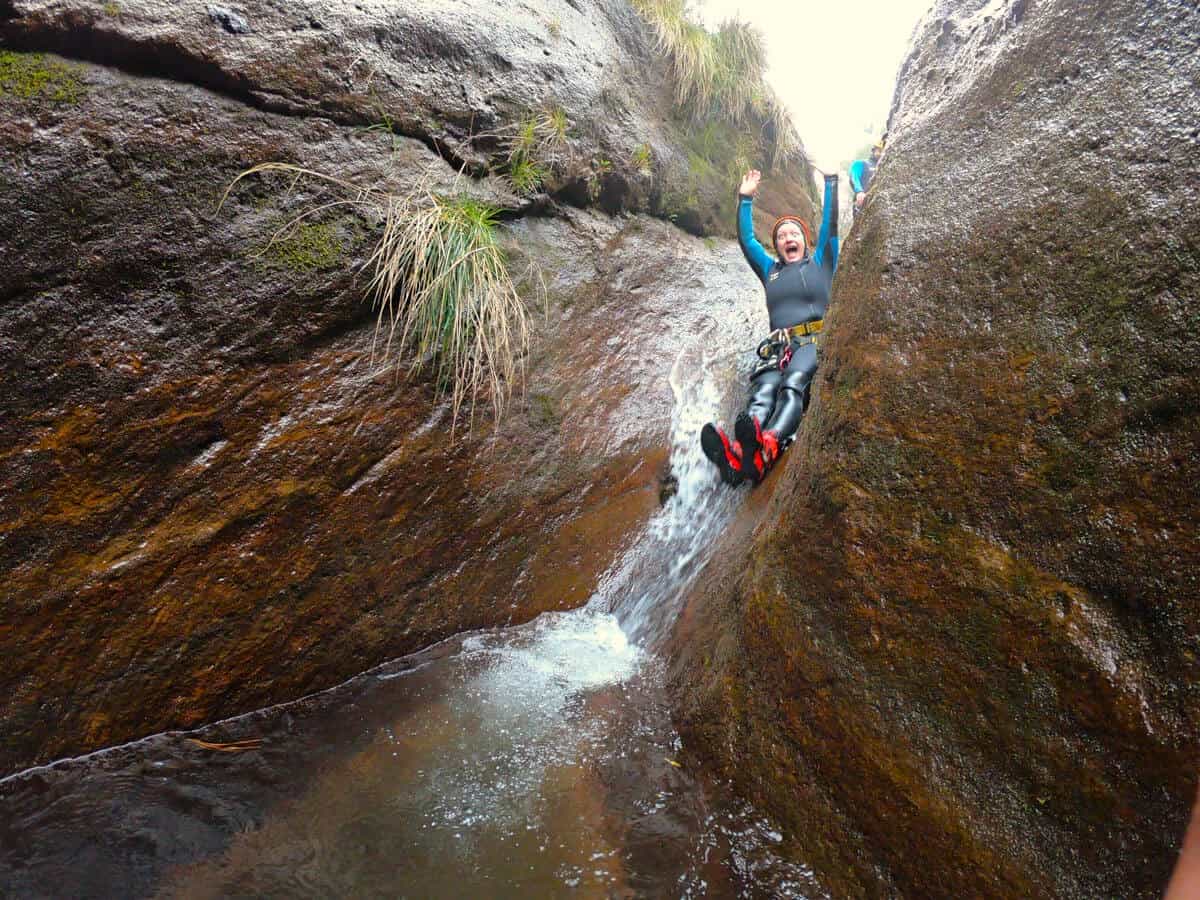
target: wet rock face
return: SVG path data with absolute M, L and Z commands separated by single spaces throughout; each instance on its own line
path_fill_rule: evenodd
M 866 208 L 845 245 L 815 401 L 750 551 L 729 549 L 717 587 L 692 599 L 675 662 L 685 730 L 696 753 L 713 753 L 744 788 L 788 823 L 797 853 L 811 861 L 837 896 L 1160 896 L 1173 861 L 1194 791 L 1200 716 L 1200 541 L 1196 520 L 1199 478 L 1200 177 L 1200 12 L 1193 2 L 998 2 L 939 2 L 918 31 L 891 116 L 889 145 Z
M 282 4 L 259 0 L 232 6 L 194 2 L 14 0 L 2 32 L 4 45 L 17 49 L 44 51 L 203 86 L 259 109 L 294 116 L 320 116 L 341 124 L 381 127 L 424 142 L 454 166 L 476 174 L 504 159 L 504 138 L 523 117 L 565 111 L 571 124 L 569 145 L 546 178 L 545 188 L 561 201 L 580 206 L 596 205 L 607 211 L 646 210 L 669 217 L 694 234 L 732 233 L 728 184 L 692 170 L 688 157 L 691 126 L 676 117 L 667 70 L 639 16 L 625 0 L 552 0 L 533 9 L 518 0 L 467 0 L 450 8 L 438 0 L 395 2 L 298 2 Z M 802 214 L 811 213 L 810 194 L 794 184 L 808 173 L 794 167 L 777 187 L 782 198 L 798 197 Z
M 460 173 L 450 140 L 473 112 L 466 99 L 484 89 L 469 72 L 503 72 L 503 34 L 490 61 L 449 55 L 443 31 L 419 27 L 412 4 L 250 5 L 16 2 L 0 8 L 0 347 L 6 360 L 0 392 L 0 576 L 6 605 L 0 636 L 0 773 L 167 728 L 187 727 L 323 688 L 382 661 L 465 629 L 508 623 L 584 602 L 599 575 L 657 503 L 667 465 L 669 335 L 696 330 L 714 300 L 755 294 L 735 247 L 693 239 L 662 220 L 522 202 L 495 178 Z M 270 246 L 271 234 L 306 206 L 330 197 L 308 182 L 241 181 L 219 213 L 216 204 L 238 171 L 279 159 L 375 186 L 466 192 L 505 209 L 504 239 L 518 267 L 530 261 L 545 287 L 523 393 L 498 430 L 484 413 L 472 433 L 451 439 L 449 410 L 424 378 L 407 379 L 370 362 L 374 319 L 357 270 L 370 253 L 377 223 L 351 209 L 335 208 Z M 514 109 L 552 96 L 526 73 L 519 80 L 536 93 L 506 98 Z M 645 42 L 644 34 L 592 27 L 598 42 Z M 377 20 L 377 55 L 354 62 L 353 51 Z M 600 109 L 571 94 L 567 113 L 580 124 Z M 415 118 L 381 129 L 374 102 Z M 581 133 L 582 154 L 599 153 L 609 131 Z M 577 9 L 563 4 L 562 42 L 568 44 Z M 459 65 L 457 93 L 437 81 Z

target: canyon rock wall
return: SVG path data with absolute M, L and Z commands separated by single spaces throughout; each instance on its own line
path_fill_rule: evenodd
M 786 824 L 791 849 L 812 863 L 835 896 L 1158 897 L 1165 885 L 1195 791 L 1200 730 L 1200 370 L 1200 129 L 1200 11 L 1191 0 L 1088 2 L 1057 0 L 939 0 L 920 26 L 896 92 L 888 147 L 865 209 L 845 243 L 812 410 L 773 483 L 773 494 L 752 537 L 721 548 L 710 583 L 693 595 L 679 629 L 673 668 L 686 744 Z

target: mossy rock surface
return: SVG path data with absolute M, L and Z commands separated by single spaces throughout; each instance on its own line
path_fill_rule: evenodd
M 289 229 L 266 247 L 262 253 L 268 264 L 287 271 L 305 273 L 332 269 L 345 261 L 345 250 L 343 240 L 337 227 L 330 223 L 302 223 Z
M 204 87 L 263 110 L 324 119 L 377 130 L 391 137 L 417 139 L 472 177 L 487 171 L 510 175 L 513 138 L 530 119 L 556 119 L 565 139 L 551 154 L 534 155 L 509 203 L 545 200 L 543 193 L 570 205 L 671 216 L 697 234 L 728 233 L 729 223 L 714 211 L 714 202 L 727 203 L 737 187 L 725 171 L 698 174 L 688 160 L 715 163 L 745 144 L 745 135 L 695 156 L 694 136 L 711 127 L 707 122 L 679 124 L 669 67 L 644 20 L 626 0 L 584 0 L 555 11 L 553 32 L 518 0 L 467 0 L 461 15 L 447 18 L 436 1 L 405 4 L 337 4 L 319 9 L 252 0 L 223 15 L 217 5 L 202 12 L 178 5 L 65 0 L 52 4 L 19 5 L 0 20 L 3 58 L 9 93 L 28 102 L 76 103 L 83 88 L 69 66 L 42 53 L 46 50 L 140 74 L 153 74 Z M 775 174 L 780 182 L 801 186 L 808 177 L 803 167 Z
M 80 67 L 41 53 L 29 53 L 0 50 L 0 98 L 10 98 L 20 101 L 39 101 L 55 104 L 77 104 L 86 92 L 86 85 L 82 79 Z

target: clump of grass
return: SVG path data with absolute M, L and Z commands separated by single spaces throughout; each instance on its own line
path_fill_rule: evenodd
M 531 112 L 510 129 L 498 136 L 507 149 L 504 173 L 516 194 L 527 196 L 537 191 L 555 168 L 563 163 L 569 152 L 569 138 L 570 120 L 562 108 L 557 107 L 541 112 Z
M 714 33 L 689 20 L 685 0 L 633 0 L 634 5 L 653 30 L 658 48 L 670 62 L 677 108 L 694 123 L 717 119 L 758 135 L 759 149 L 772 166 L 803 158 L 802 145 L 788 114 L 776 95 L 764 82 L 766 67 L 765 47 L 761 34 L 749 24 L 735 20 L 723 22 Z
M 433 364 L 436 385 L 452 398 L 452 431 L 465 402 L 473 414 L 481 395 L 490 398 L 498 423 L 511 394 L 529 339 L 527 310 L 515 287 L 506 255 L 498 240 L 498 210 L 474 199 L 436 194 L 423 187 L 406 194 L 394 194 L 360 186 L 333 176 L 285 163 L 263 163 L 241 173 L 224 192 L 222 206 L 235 186 L 246 177 L 275 173 L 320 182 L 333 189 L 339 198 L 310 206 L 275 232 L 264 253 L 298 233 L 306 219 L 338 207 L 352 207 L 380 223 L 380 236 L 364 268 L 372 276 L 365 292 L 378 311 L 372 357 L 400 364 L 403 350 L 410 350 L 414 372 Z
M 538 117 L 538 126 L 553 146 L 565 148 L 570 124 L 569 119 L 564 109 L 556 107 Z
M 734 20 L 723 23 L 711 38 L 716 62 L 714 77 L 714 101 L 725 111 L 727 116 L 739 121 L 748 121 L 759 107 L 765 90 L 764 79 L 766 64 L 765 46 L 761 34 L 749 24 Z
M 506 176 L 515 193 L 524 196 L 528 196 L 536 192 L 542 185 L 546 179 L 547 173 L 545 169 L 533 160 L 521 154 L 509 160 Z
M 498 418 L 516 374 L 517 360 L 529 343 L 525 309 L 509 274 L 506 257 L 496 238 L 497 210 L 474 199 L 427 194 L 424 203 L 414 203 L 412 198 L 390 197 L 382 236 L 367 265 L 374 270 L 368 290 L 378 307 L 377 336 L 386 328 L 385 357 L 392 346 L 413 343 L 421 356 L 432 354 L 439 383 L 450 382 L 455 420 L 462 403 L 469 398 L 472 406 L 484 390 L 492 397 Z
M 669 27 L 658 32 L 659 48 L 667 53 L 672 64 L 677 104 L 682 108 L 697 111 L 709 109 L 714 104 L 718 62 L 715 45 L 703 27 L 689 22 L 681 14 L 678 20 L 669 20 Z
M 765 51 L 760 34 L 747 24 L 736 21 L 724 22 L 715 34 L 689 19 L 684 0 L 634 0 L 634 5 L 654 30 L 659 51 L 666 55 L 671 65 L 677 106 L 702 119 L 723 108 L 735 118 L 743 115 L 755 93 L 761 90 L 762 76 L 765 69 Z
M 638 175 L 645 178 L 649 178 L 653 176 L 653 155 L 652 150 L 649 144 L 644 143 L 638 146 L 631 155 L 630 162 L 631 166 Z

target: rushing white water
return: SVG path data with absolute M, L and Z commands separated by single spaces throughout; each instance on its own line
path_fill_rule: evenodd
M 675 399 L 671 428 L 671 471 L 677 482 L 677 492 L 652 519 L 641 536 L 604 579 L 588 607 L 601 606 L 612 610 L 633 642 L 652 647 L 665 637 L 678 613 L 678 601 L 704 563 L 718 533 L 726 526 L 740 496 L 721 484 L 714 468 L 701 453 L 698 437 L 702 424 L 720 418 L 730 368 L 728 355 L 713 359 L 708 348 L 714 343 L 706 331 L 680 350 L 669 376 Z

